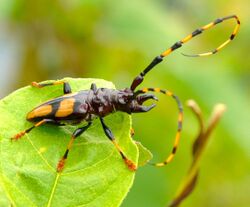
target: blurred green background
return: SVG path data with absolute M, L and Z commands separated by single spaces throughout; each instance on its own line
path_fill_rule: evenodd
M 249 53 L 250 19 L 249 11 L 250 7 L 249 0 L 207 1 L 161 0 L 150 1 L 146 0 L 129 1 L 73 0 L 36 1 L 22 0 L 0 0 L 0 99 L 15 89 L 29 84 L 33 81 L 40 81 L 50 79 L 59 79 L 67 76 L 100 78 L 112 81 L 119 88 L 128 87 L 133 79 L 152 59 L 174 43 L 197 28 L 208 23 L 216 18 L 236 13 L 240 18 L 242 23 L 238 36 L 226 48 L 216 55 L 204 58 L 185 58 L 180 52 L 192 54 L 211 50 L 229 37 L 236 23 L 233 19 L 219 25 L 193 40 L 168 57 L 148 75 L 142 85 L 146 87 L 159 87 L 172 90 L 180 97 L 183 103 L 188 99 L 193 98 L 200 104 L 205 116 L 209 115 L 214 105 L 219 102 L 227 104 L 227 110 L 215 132 L 203 158 L 198 186 L 189 198 L 184 202 L 182 206 L 223 206 L 232 207 L 236 206 L 247 207 L 250 202 L 250 106 L 250 57 Z M 154 168 L 150 166 L 146 166 L 138 170 L 134 185 L 121 207 L 156 207 L 165 206 L 173 197 L 180 182 L 187 171 L 191 158 L 191 146 L 198 130 L 196 121 L 189 109 L 184 107 L 185 112 L 184 123 L 184 130 L 178 153 L 173 163 L 164 168 Z M 136 133 L 134 139 L 140 141 L 154 153 L 154 161 L 162 161 L 171 149 L 176 128 L 177 112 L 175 102 L 159 95 L 160 101 L 158 107 L 149 113 L 133 115 L 133 124 Z

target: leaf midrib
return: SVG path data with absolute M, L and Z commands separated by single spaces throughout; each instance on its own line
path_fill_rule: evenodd
M 52 202 L 52 201 L 55 191 L 58 181 L 59 177 L 60 177 L 61 173 L 57 173 L 54 184 L 52 188 L 50 196 L 48 202 L 47 207 L 50 207 Z

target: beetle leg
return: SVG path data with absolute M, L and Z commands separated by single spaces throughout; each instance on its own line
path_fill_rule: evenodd
M 31 127 L 25 130 L 20 132 L 10 139 L 13 141 L 15 140 L 15 141 L 19 139 L 23 136 L 28 133 L 33 129 L 42 125 L 46 123 L 50 123 L 59 124 L 59 123 L 52 119 L 44 119 L 40 121 L 35 124 Z
M 121 148 L 117 142 L 116 141 L 114 136 L 112 132 L 106 125 L 104 122 L 103 118 L 101 117 L 100 116 L 100 120 L 104 131 L 106 135 L 112 142 L 116 148 L 119 152 L 122 158 L 129 169 L 129 170 L 134 171 L 138 168 L 137 167 L 135 163 L 131 160 L 129 160 L 123 152 Z
M 63 84 L 64 88 L 63 86 L 64 94 L 67 94 L 72 93 L 71 88 L 68 82 L 64 81 L 53 81 L 55 82 L 47 83 L 42 83 L 32 82 L 31 85 L 37 88 L 41 88 L 47 86 L 56 85 Z
M 92 83 L 91 86 L 91 88 L 89 88 L 95 92 L 97 91 L 97 87 L 95 83 Z
M 57 172 L 61 172 L 63 170 L 66 160 L 68 156 L 69 151 L 72 147 L 72 145 L 75 139 L 79 136 L 91 126 L 92 122 L 89 122 L 88 125 L 77 129 L 74 131 L 69 142 L 67 146 L 67 148 L 63 156 L 60 160 L 57 165 Z

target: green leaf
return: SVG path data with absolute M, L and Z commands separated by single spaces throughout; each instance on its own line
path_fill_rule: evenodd
M 5 194 L 5 193 L 2 187 L 1 186 L 0 184 L 0 206 L 3 207 L 11 206 L 11 204 L 6 195 Z
M 152 153 L 139 142 L 136 142 L 137 148 L 138 146 L 139 154 L 138 166 L 143 166 L 149 162 L 153 157 Z
M 108 206 L 119 206 L 131 187 L 134 177 L 134 173 L 128 170 L 121 157 L 113 145 L 105 135 L 98 119 L 94 121 L 92 126 L 75 141 L 72 149 L 69 154 L 68 160 L 62 173 L 56 173 L 56 166 L 64 152 L 69 141 L 71 135 L 76 126 L 62 126 L 44 125 L 33 130 L 16 142 L 11 142 L 9 139 L 19 132 L 33 125 L 25 119 L 27 113 L 36 106 L 49 99 L 62 95 L 62 85 L 51 86 L 40 89 L 29 86 L 19 89 L 0 101 L 0 112 L 1 116 L 0 123 L 0 181 L 13 206 L 48 206 L 52 207 L 65 206 L 80 206 L 84 207 L 99 206 L 103 207 Z M 124 113 L 117 112 L 109 116 L 105 117 L 105 122 L 112 130 L 118 142 L 125 153 L 130 159 L 137 163 L 138 157 L 138 149 L 130 137 L 131 117 Z M 104 80 L 94 79 L 76 79 L 66 78 L 72 87 L 72 91 L 77 91 L 90 88 L 91 83 L 96 83 L 98 87 L 114 88 L 113 84 Z

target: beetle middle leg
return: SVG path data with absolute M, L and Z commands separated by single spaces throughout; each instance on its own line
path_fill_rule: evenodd
M 64 94 L 67 94 L 72 93 L 71 88 L 68 82 L 64 81 L 53 81 L 55 82 L 47 83 L 42 83 L 32 82 L 31 85 L 37 88 L 40 88 L 48 86 L 55 85 L 63 84 L 63 88 Z
M 104 122 L 103 118 L 101 117 L 100 116 L 100 120 L 103 128 L 106 135 L 112 142 L 116 148 L 119 152 L 122 158 L 129 169 L 129 170 L 134 171 L 138 168 L 137 167 L 135 163 L 131 160 L 128 159 L 117 142 L 116 141 L 114 136 L 112 132 L 107 126 Z
M 46 123 L 52 123 L 56 124 L 61 125 L 61 124 L 52 119 L 44 119 L 40 121 L 35 124 L 31 127 L 25 130 L 20 132 L 10 139 L 13 141 L 13 140 L 17 140 L 21 138 L 23 136 L 28 133 L 33 129 L 42 125 Z
M 91 126 L 92 122 L 89 122 L 88 125 L 77 129 L 74 131 L 69 142 L 67 146 L 67 148 L 63 156 L 60 160 L 57 165 L 57 172 L 61 172 L 63 169 L 68 156 L 69 151 L 72 147 L 72 145 L 75 139 L 79 136 Z

